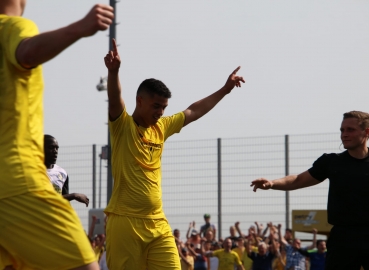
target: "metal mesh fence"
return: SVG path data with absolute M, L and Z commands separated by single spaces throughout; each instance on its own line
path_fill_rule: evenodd
M 250 187 L 251 180 L 261 177 L 272 179 L 283 177 L 286 172 L 286 151 L 285 136 L 273 136 L 271 137 L 250 137 L 226 139 L 220 139 L 221 148 L 218 153 L 218 139 L 207 140 L 179 141 L 170 140 L 166 142 L 162 162 L 162 182 L 164 210 L 173 229 L 178 228 L 181 232 L 183 238 L 187 230 L 189 222 L 195 221 L 198 229 L 204 223 L 203 214 L 207 213 L 211 214 L 211 222 L 217 224 L 218 218 L 218 154 L 221 160 L 221 199 L 222 237 L 229 236 L 229 227 L 239 220 L 242 231 L 246 231 L 249 226 L 256 221 L 264 224 L 270 221 L 281 224 L 285 227 L 286 204 L 284 191 L 259 191 L 255 194 Z M 88 209 L 92 208 L 92 181 L 93 177 L 92 146 L 81 146 L 65 147 L 61 146 L 59 155 L 58 164 L 68 171 L 70 179 L 70 192 L 85 193 L 90 199 L 90 205 L 87 209 L 83 204 L 72 202 L 73 207 L 77 212 L 86 231 L 88 224 Z M 315 160 L 324 153 L 341 152 L 339 134 L 335 133 L 328 134 L 294 135 L 288 137 L 289 159 L 288 170 L 290 174 L 297 174 L 309 169 Z M 290 192 L 290 210 L 307 209 L 326 209 L 328 186 L 328 180 L 318 185 L 304 189 Z M 107 165 L 105 160 L 101 160 L 101 168 L 98 155 L 101 151 L 102 145 L 96 145 L 96 208 L 105 208 L 107 201 Z

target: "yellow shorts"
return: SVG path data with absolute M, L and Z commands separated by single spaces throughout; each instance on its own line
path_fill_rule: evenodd
M 76 268 L 97 261 L 89 241 L 82 227 L 79 219 L 69 202 L 50 188 L 50 190 L 45 190 L 29 193 L 7 198 L 0 200 L 0 269 L 4 269 L 5 265 L 11 265 L 16 269 L 38 269 L 59 270 Z
M 106 238 L 107 262 L 109 270 L 130 270 L 134 269 L 151 270 L 165 270 L 163 269 L 177 270 L 181 269 L 178 251 L 169 225 L 167 219 L 146 219 L 130 217 L 112 214 L 109 214 L 106 230 Z

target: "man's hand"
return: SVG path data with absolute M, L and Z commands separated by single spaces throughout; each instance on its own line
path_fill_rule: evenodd
M 79 202 L 87 204 L 86 205 L 87 208 L 89 203 L 89 199 L 86 195 L 78 193 L 74 193 L 74 199 Z
M 271 188 L 272 188 L 273 184 L 272 182 L 264 178 L 260 178 L 253 181 L 252 182 L 250 186 L 254 186 L 253 190 L 255 193 L 258 188 L 260 189 L 267 190 Z
M 107 55 L 104 58 L 105 64 L 108 70 L 112 72 L 116 72 L 119 70 L 121 62 L 120 55 L 119 57 L 117 46 L 115 39 L 112 39 L 113 50 L 109 51 Z
M 242 76 L 238 76 L 236 75 L 238 71 L 241 67 L 239 66 L 230 74 L 224 87 L 225 88 L 230 92 L 235 86 L 237 87 L 241 87 L 241 82 L 245 83 L 245 81 Z
M 114 18 L 114 11 L 112 7 L 108 5 L 102 4 L 96 4 L 89 12 L 85 17 L 76 23 L 79 31 L 81 31 L 81 36 L 86 37 L 94 35 L 98 31 L 102 31 L 107 29 L 112 22 Z

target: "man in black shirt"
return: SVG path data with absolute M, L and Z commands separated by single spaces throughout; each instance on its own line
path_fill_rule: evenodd
M 316 160 L 310 169 L 298 175 L 291 175 L 271 181 L 264 178 L 260 178 L 253 181 L 251 185 L 254 191 L 258 189 L 293 190 L 315 185 L 323 181 L 328 178 L 330 182 L 328 198 L 328 222 L 333 225 L 327 245 L 326 269 L 338 270 L 343 269 L 360 269 L 361 265 L 365 269 L 369 269 L 369 160 L 367 142 L 369 135 L 369 114 L 358 111 L 351 111 L 343 115 L 343 119 L 340 130 L 342 143 L 346 151 L 338 154 L 325 154 Z

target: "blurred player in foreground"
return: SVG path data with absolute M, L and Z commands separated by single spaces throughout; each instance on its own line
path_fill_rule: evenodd
M 41 65 L 56 56 L 68 47 L 81 38 L 93 35 L 98 31 L 107 29 L 111 23 L 114 16 L 113 10 L 110 6 L 102 5 L 95 5 L 84 18 L 68 26 L 52 31 L 39 34 L 35 23 L 22 17 L 26 2 L 25 0 L 0 0 L 0 176 L 0 269 L 46 269 L 50 270 L 75 269 L 99 269 L 96 259 L 89 242 L 76 214 L 69 203 L 55 192 L 46 173 L 44 162 L 43 139 L 44 135 L 43 126 L 43 82 Z

